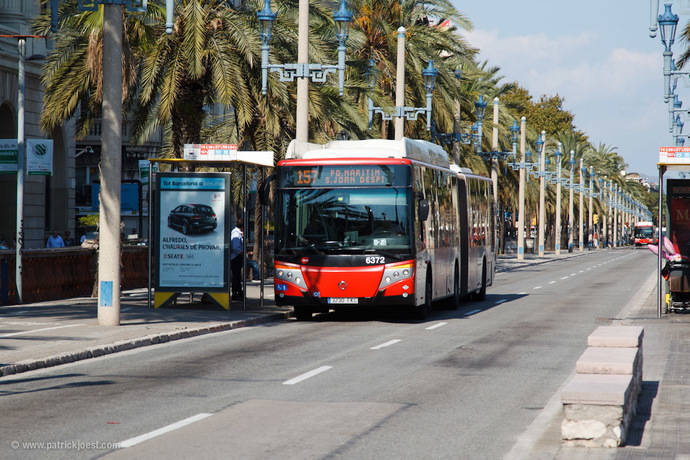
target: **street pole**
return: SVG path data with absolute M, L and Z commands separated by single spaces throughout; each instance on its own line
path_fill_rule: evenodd
M 455 102 L 456 111 L 454 119 L 453 133 L 460 133 L 461 125 L 461 105 L 459 99 L 455 98 L 454 102 Z M 460 165 L 460 139 L 454 136 L 453 141 L 452 147 L 452 151 L 453 159 L 456 165 Z
M 402 26 L 397 29 L 397 52 L 396 85 L 396 107 L 401 108 L 401 111 L 404 106 L 405 68 L 405 49 L 406 29 Z M 404 136 L 404 113 L 401 112 L 399 117 L 395 117 L 395 140 L 402 140 Z M 299 0 L 303 2 L 307 0 Z
M 613 248 L 617 247 L 618 239 L 618 211 L 617 207 L 618 201 L 618 192 L 617 188 L 619 187 L 615 183 L 613 186 L 613 243 Z
M 560 255 L 561 229 L 561 161 L 561 157 L 560 153 L 556 156 L 557 162 L 556 169 L 557 174 L 556 191 L 556 219 L 555 226 L 555 255 Z M 559 143 L 558 151 L 561 152 L 561 144 Z
M 600 201 L 602 209 L 602 225 L 603 239 L 602 237 L 603 244 L 602 248 L 606 248 L 608 245 L 608 216 L 609 212 L 608 207 L 608 183 L 609 182 L 605 181 L 602 183 L 603 187 L 601 189 Z
M 18 64 L 18 97 L 17 130 L 17 171 L 16 210 L 16 269 L 15 274 L 17 294 L 17 303 L 21 305 L 23 295 L 22 272 L 22 255 L 24 231 L 23 226 L 23 216 L 25 157 L 24 110 L 25 88 L 25 39 L 21 37 L 18 41 L 18 51 L 19 55 Z
M 541 131 L 541 138 L 543 142 L 540 154 L 540 165 L 539 169 L 540 173 L 539 204 L 538 242 L 538 256 L 541 257 L 544 255 L 544 244 L 545 222 L 545 218 L 546 214 L 545 209 L 545 174 L 544 176 L 545 168 L 545 154 L 546 144 L 545 131 Z
M 492 152 L 498 152 L 498 133 L 499 111 L 499 98 L 495 97 L 493 100 L 493 117 L 492 140 Z M 493 191 L 494 209 L 497 216 L 499 214 L 498 203 L 498 179 L 497 175 L 498 169 L 498 159 L 492 156 L 491 163 L 491 175 Z M 503 230 L 504 218 L 501 214 L 500 221 L 501 235 L 503 235 Z M 501 245 L 503 242 L 501 238 Z
M 593 183 L 594 171 L 593 166 L 590 166 L 589 177 L 589 188 L 588 219 L 588 239 L 590 246 L 590 248 L 594 249 L 593 230 Z
M 579 163 L 580 169 L 580 181 L 579 204 L 579 210 L 578 214 L 579 222 L 579 251 L 582 252 L 584 248 L 584 234 L 583 230 L 584 214 L 584 206 L 583 190 L 584 186 L 583 165 L 583 159 L 581 158 Z
M 527 123 L 527 118 L 523 117 L 520 120 L 520 186 L 518 190 L 518 260 L 523 260 L 525 257 L 525 168 L 521 167 L 525 160 L 525 152 Z
M 568 251 L 573 252 L 574 215 L 574 192 L 573 188 L 574 184 L 574 152 L 572 149 L 570 152 L 570 159 L 569 166 L 570 164 L 569 195 L 569 213 L 568 236 Z
M 525 169 L 520 166 L 519 173 L 519 198 L 518 221 L 517 250 L 517 260 L 524 260 L 524 237 L 525 215 Z M 525 164 L 526 140 L 526 117 L 521 117 L 520 138 L 520 151 L 521 158 L 520 163 Z
M 122 87 L 122 5 L 112 4 L 104 4 L 103 35 L 103 97 L 102 110 L 103 114 L 102 149 L 100 168 L 100 185 L 98 282 L 99 284 L 98 325 L 117 326 L 120 322 L 120 189 L 121 181 Z
M 309 84 L 309 75 L 304 75 L 297 78 L 297 85 L 296 130 L 296 140 L 299 142 L 308 142 L 308 133 L 309 129 L 308 122 Z M 298 9 L 298 65 L 308 68 L 309 58 L 308 48 L 309 42 L 309 0 L 299 0 Z

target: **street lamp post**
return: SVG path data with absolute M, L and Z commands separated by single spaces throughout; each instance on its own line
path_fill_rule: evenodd
M 590 166 L 589 175 L 589 190 L 588 197 L 589 195 L 588 212 L 588 239 L 590 246 L 590 248 L 594 248 L 593 231 L 593 206 L 594 184 L 594 170 L 593 166 Z
M 460 144 L 472 144 L 472 134 L 461 133 L 461 107 L 459 99 L 456 97 L 454 101 L 456 110 L 454 117 L 453 129 L 453 133 L 442 133 L 437 131 L 435 122 L 431 120 L 431 134 L 432 140 L 436 140 L 442 144 L 452 144 L 452 152 L 453 160 L 456 164 L 460 164 Z M 462 78 L 462 69 L 456 69 L 454 74 L 459 84 Z M 370 60 L 370 68 L 373 67 L 373 60 Z M 515 121 L 514 126 L 516 130 L 519 130 Z M 511 133 L 513 129 L 511 126 Z
M 606 240 L 606 215 L 604 207 L 605 201 L 605 191 L 603 186 L 604 180 L 600 175 L 597 179 L 599 190 L 598 195 L 601 211 L 601 215 L 599 219 L 598 230 L 599 228 L 599 248 L 604 248 Z
M 524 246 L 525 206 L 525 168 L 521 167 L 519 169 L 519 198 L 518 221 L 517 257 L 518 260 L 524 260 Z M 526 160 L 525 156 L 526 150 L 526 117 L 521 117 L 520 134 L 520 145 L 521 159 L 520 163 L 524 164 Z
M 584 234 L 583 230 L 584 214 L 584 198 L 583 194 L 584 190 L 584 173 L 583 160 L 581 157 L 580 162 L 580 174 L 579 197 L 579 210 L 578 214 L 579 222 L 579 250 L 581 253 L 584 249 Z
M 556 201 L 555 246 L 555 255 L 560 255 L 561 229 L 561 159 L 562 155 L 561 148 L 561 144 L 559 141 L 557 151 L 554 153 L 556 165 Z
M 569 213 L 568 236 L 568 251 L 571 252 L 573 251 L 574 229 L 574 169 L 575 163 L 574 156 L 574 152 L 572 149 L 570 152 L 570 159 L 569 164 L 570 168 L 569 189 Z
M 269 58 L 269 46 L 272 24 L 278 16 L 271 11 L 270 0 L 265 0 L 263 9 L 256 14 L 260 24 L 260 32 L 262 43 L 262 94 L 266 94 L 267 88 L 268 72 L 278 72 L 280 80 L 285 82 L 297 80 L 296 135 L 296 140 L 300 142 L 308 142 L 308 93 L 310 80 L 321 83 L 326 81 L 327 75 L 338 72 L 339 86 L 339 95 L 343 96 L 344 88 L 345 54 L 346 50 L 345 44 L 349 33 L 349 25 L 352 19 L 352 15 L 345 5 L 345 0 L 340 0 L 339 9 L 333 13 L 338 43 L 338 65 L 327 65 L 316 63 L 309 63 L 308 47 L 309 43 L 309 0 L 299 0 L 298 9 L 298 62 L 286 64 L 271 64 Z
M 499 98 L 495 97 L 493 100 L 492 148 L 494 152 L 498 151 L 498 132 L 499 110 Z M 492 157 L 491 162 L 491 176 L 493 191 L 494 205 L 494 209 L 498 212 L 498 161 L 497 157 Z M 505 221 L 501 218 L 503 223 Z
M 544 254 L 544 243 L 545 221 L 546 212 L 545 211 L 545 182 L 546 178 L 544 173 L 545 171 L 545 149 L 546 151 L 545 131 L 542 131 L 540 137 L 537 141 L 537 145 L 540 151 L 539 176 L 540 185 L 539 192 L 539 212 L 538 235 L 538 254 L 541 258 Z
M 398 54 L 396 92 L 396 105 L 394 113 L 387 113 L 380 107 L 376 107 L 370 97 L 368 99 L 368 114 L 369 128 L 371 128 L 373 123 L 373 116 L 378 113 L 382 115 L 382 120 L 391 120 L 395 117 L 395 136 L 396 140 L 402 139 L 404 134 L 404 120 L 415 121 L 421 113 L 426 115 L 427 127 L 427 131 L 431 131 L 432 121 L 432 96 L 438 71 L 433 65 L 433 60 L 429 60 L 428 65 L 422 72 L 424 78 L 426 95 L 426 107 L 408 107 L 404 105 L 404 54 L 405 32 L 404 26 L 398 29 Z M 372 58 L 369 62 L 368 77 L 370 86 L 375 86 L 376 79 L 373 67 L 374 62 Z
M 613 183 L 613 199 L 612 203 L 613 211 L 613 248 L 618 247 L 618 185 Z

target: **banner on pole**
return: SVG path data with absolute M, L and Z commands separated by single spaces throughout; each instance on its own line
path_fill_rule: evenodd
M 27 174 L 32 175 L 45 175 L 52 176 L 53 170 L 53 139 L 26 139 L 26 146 Z
M 229 161 L 237 159 L 237 144 L 185 144 L 183 152 L 184 158 L 186 160 L 219 161 Z
M 658 163 L 662 165 L 686 165 L 690 164 L 690 147 L 674 146 L 669 146 L 665 147 L 660 147 L 659 152 L 659 159 Z
M 17 170 L 18 148 L 18 144 L 17 139 L 0 139 L 0 174 L 16 174 Z
M 139 179 L 142 184 L 148 184 L 149 170 L 151 163 L 149 160 L 139 160 L 138 164 L 139 172 Z M 158 163 L 153 163 L 153 173 L 159 173 L 159 167 Z

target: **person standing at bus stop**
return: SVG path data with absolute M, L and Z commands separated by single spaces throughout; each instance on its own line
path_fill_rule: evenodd
M 243 223 L 241 219 L 238 219 L 236 224 L 231 233 L 231 248 L 230 261 L 232 276 L 232 300 L 242 300 L 242 286 L 241 273 L 243 266 L 243 230 Z

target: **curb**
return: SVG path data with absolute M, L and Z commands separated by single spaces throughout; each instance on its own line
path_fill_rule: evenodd
M 142 347 L 153 345 L 209 334 L 287 319 L 292 312 L 279 313 L 226 323 L 219 323 L 197 328 L 154 334 L 91 347 L 84 350 L 55 355 L 44 358 L 26 360 L 13 364 L 4 365 L 0 367 L 0 377 L 61 365 Z

